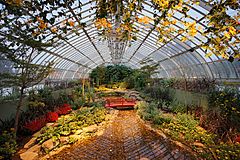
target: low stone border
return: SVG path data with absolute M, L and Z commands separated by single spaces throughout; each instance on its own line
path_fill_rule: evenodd
M 24 160 L 33 160 L 40 159 L 45 160 L 51 156 L 57 154 L 66 148 L 71 147 L 69 143 L 70 139 L 73 139 L 77 141 L 75 142 L 82 140 L 95 136 L 99 136 L 99 135 L 103 134 L 103 130 L 112 123 L 115 118 L 118 114 L 118 110 L 116 110 L 110 109 L 109 114 L 106 115 L 105 121 L 97 125 L 92 125 L 84 128 L 77 131 L 73 134 L 68 136 L 61 136 L 58 141 L 54 141 L 50 139 L 46 141 L 42 144 L 36 144 L 36 140 L 39 135 L 40 135 L 40 131 L 39 131 L 32 135 L 32 137 L 24 146 L 18 153 L 19 154 L 21 159 Z M 54 123 L 49 123 L 45 126 L 49 126 L 54 125 Z M 45 153 L 49 151 L 48 155 Z

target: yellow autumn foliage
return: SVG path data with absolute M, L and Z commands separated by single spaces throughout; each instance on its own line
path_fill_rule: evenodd
M 207 58 L 211 57 L 213 53 L 212 52 L 208 52 L 205 56 Z
M 224 32 L 224 37 L 228 38 L 229 40 L 231 37 L 230 35 L 229 32 Z
M 50 28 L 51 32 L 56 33 L 57 31 L 57 27 L 55 27 L 57 26 L 53 27 L 51 29 Z
M 43 29 L 47 28 L 47 23 L 41 22 L 38 27 L 40 28 L 38 29 L 45 30 Z
M 229 33 L 234 36 L 235 34 L 236 36 L 236 32 L 237 33 L 235 28 L 232 26 L 231 26 L 227 29 L 229 29 Z
M 168 7 L 169 3 L 169 1 L 167 0 L 153 0 L 154 3 L 159 5 L 160 8 L 164 8 Z
M 71 20 L 69 20 L 68 23 L 72 28 L 75 24 L 76 23 Z
M 149 24 L 151 20 L 149 17 L 145 16 L 141 18 L 138 18 L 138 22 L 141 23 L 145 24 Z
M 111 28 L 112 26 L 113 25 L 109 22 L 108 22 L 106 18 L 99 18 L 95 21 L 95 25 L 97 28 L 98 29 L 106 28 L 104 29 L 108 28 Z
M 23 0 L 6 0 L 6 3 L 10 5 L 14 5 L 19 6 L 22 4 Z

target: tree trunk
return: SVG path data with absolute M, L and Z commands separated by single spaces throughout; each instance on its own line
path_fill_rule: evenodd
M 82 100 L 85 101 L 85 80 L 82 80 Z
M 187 105 L 187 115 L 188 113 L 188 109 L 187 98 L 186 93 L 187 95 L 187 81 L 185 77 L 184 91 L 185 89 L 184 98 L 184 102 L 186 107 Z
M 20 97 L 16 111 L 15 120 L 14 128 L 15 130 L 15 134 L 17 134 L 19 120 L 20 112 L 21 106 L 22 108 L 23 98 L 23 92 L 24 88 L 22 86 L 20 93 Z

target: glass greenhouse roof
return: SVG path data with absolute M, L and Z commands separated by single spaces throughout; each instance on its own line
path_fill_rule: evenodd
M 138 29 L 136 41 L 131 42 L 131 46 L 127 46 L 120 63 L 133 68 L 140 68 L 141 66 L 140 62 L 144 59 L 149 58 L 160 64 L 159 71 L 155 76 L 162 78 L 180 77 L 191 78 L 229 79 L 238 80 L 240 75 L 240 65 L 239 61 L 230 62 L 223 58 L 214 54 L 207 58 L 205 49 L 196 47 L 207 41 L 207 37 L 200 31 L 192 38 L 188 38 L 187 35 L 181 34 L 172 34 L 166 43 L 159 42 L 158 32 L 153 22 L 149 23 L 147 27 L 140 23 L 135 22 L 134 27 Z M 81 23 L 86 23 L 85 27 L 79 28 L 78 33 L 70 32 L 64 35 L 65 39 L 55 39 L 58 45 L 46 48 L 41 54 L 36 54 L 33 63 L 44 65 L 48 61 L 54 61 L 54 72 L 47 78 L 52 79 L 77 79 L 80 77 L 87 77 L 91 70 L 100 65 L 108 65 L 113 63 L 111 57 L 107 41 L 102 40 L 95 25 L 95 15 L 97 6 L 95 1 L 82 0 L 82 6 L 81 11 L 78 6 L 78 1 L 76 1 L 73 10 L 75 14 L 81 13 Z M 205 1 L 200 1 L 200 5 L 195 5 L 189 4 L 189 8 L 187 21 L 190 22 L 196 21 L 198 26 L 199 26 L 204 30 L 206 27 L 206 14 L 211 10 L 211 6 L 207 5 Z M 136 11 L 138 17 L 148 16 L 150 18 L 154 18 L 154 12 L 150 2 L 149 1 L 143 1 L 143 9 L 141 13 Z M 184 27 L 181 22 L 182 13 L 178 12 L 175 12 L 172 18 L 176 20 L 174 27 L 178 30 Z M 74 18 L 73 12 L 65 8 L 61 8 L 66 12 L 66 18 L 59 18 L 53 26 L 61 23 L 68 18 Z M 184 42 L 180 40 L 185 37 L 189 39 Z M 240 14 L 229 11 L 231 15 Z M 51 38 L 51 34 L 50 33 L 46 39 Z

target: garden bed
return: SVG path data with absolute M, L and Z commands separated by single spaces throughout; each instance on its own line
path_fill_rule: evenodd
M 216 139 L 216 135 L 208 132 L 206 130 L 199 126 L 199 121 L 195 119 L 192 115 L 177 113 L 179 114 L 164 113 L 157 109 L 156 105 L 152 104 L 149 104 L 145 102 L 141 102 L 137 104 L 138 112 L 139 116 L 144 120 L 150 122 L 151 126 L 161 131 L 165 135 L 169 137 L 176 142 L 176 140 L 178 144 L 179 142 L 191 150 L 192 153 L 199 157 L 199 159 L 227 159 L 236 160 L 240 159 L 240 145 L 238 142 L 232 143 L 226 143 L 220 142 Z
M 113 113 L 107 110 L 102 107 L 96 107 L 86 108 L 87 107 L 71 112 L 70 114 L 61 116 L 55 123 L 49 123 L 43 128 L 38 132 L 33 135 L 32 139 L 27 142 L 24 146 L 18 153 L 21 159 L 29 159 L 30 156 L 33 159 L 39 159 L 42 157 L 51 155 L 56 154 L 63 149 L 78 141 L 82 139 L 88 138 L 97 134 L 99 134 L 106 124 L 104 121 L 110 120 Z

